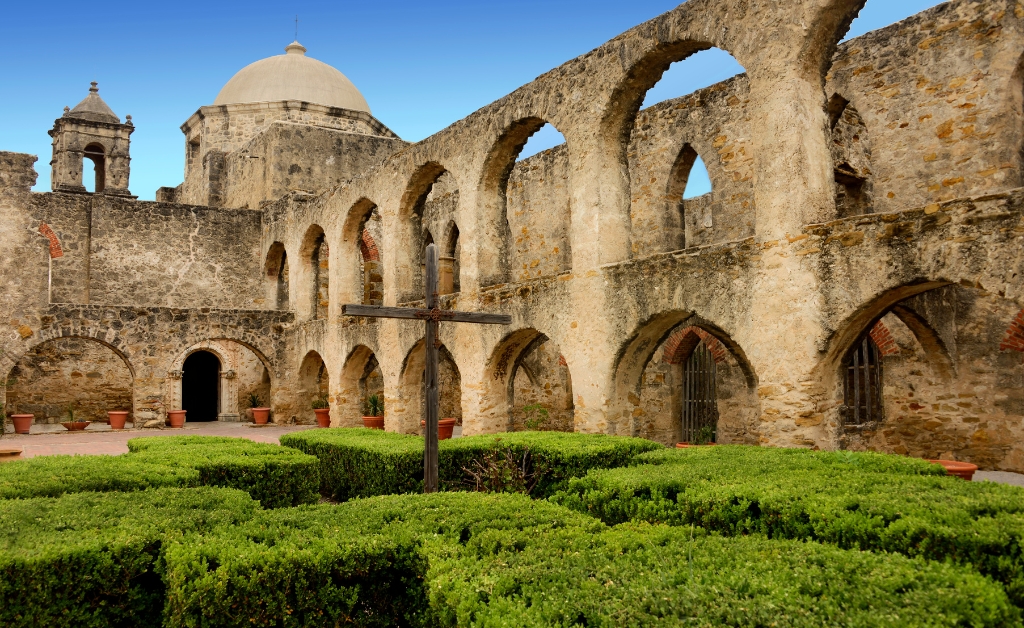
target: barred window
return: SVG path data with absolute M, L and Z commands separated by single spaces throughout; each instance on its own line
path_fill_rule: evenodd
M 880 351 L 870 336 L 865 335 L 850 353 L 846 363 L 844 402 L 846 407 L 845 420 L 846 425 L 861 425 L 867 423 L 881 421 L 883 417 L 882 384 L 882 360 Z
M 696 443 L 700 438 L 699 434 L 703 428 L 706 434 L 710 427 L 711 442 L 717 441 L 717 425 L 719 416 L 717 405 L 717 370 L 714 356 L 702 339 L 683 366 L 682 442 Z

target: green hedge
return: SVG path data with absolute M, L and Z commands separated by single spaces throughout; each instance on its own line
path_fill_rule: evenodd
M 212 437 L 187 436 L 183 437 L 149 437 L 129 440 L 130 453 L 119 456 L 47 456 L 0 464 L 0 499 L 47 497 L 90 491 L 135 491 L 161 487 L 215 486 L 245 490 L 269 508 L 318 502 L 319 463 L 316 459 L 289 448 L 239 439 Z
M 0 501 L 0 626 L 15 626 L 89 628 L 160 626 L 166 590 L 159 572 L 161 548 L 166 539 L 238 524 L 253 517 L 259 506 L 244 492 L 225 489 L 163 489 L 125 493 L 81 493 L 62 497 Z
M 968 564 L 1003 584 L 1014 603 L 1024 607 L 1024 489 L 992 483 L 969 483 L 945 475 L 939 467 L 890 456 L 888 460 L 873 456 L 737 447 L 718 447 L 652 456 L 656 464 L 592 472 L 586 477 L 571 481 L 567 490 L 551 498 L 556 502 L 597 517 L 609 524 L 633 521 L 698 526 L 727 535 L 763 534 L 773 538 L 804 539 L 836 544 L 840 547 L 889 552 Z
M 770 540 L 762 536 L 722 538 L 699 529 L 637 524 L 610 529 L 594 518 L 528 496 L 470 493 L 388 496 L 354 500 L 339 506 L 323 505 L 263 511 L 241 491 L 207 488 L 154 490 L 132 493 L 84 493 L 60 498 L 0 501 L 0 525 L 15 532 L 0 544 L 0 626 L 152 626 L 179 627 L 304 626 L 614 626 L 665 623 L 674 625 L 883 626 L 1020 626 L 1020 615 L 999 586 L 964 567 L 893 555 L 851 551 L 809 542 Z
M 535 497 L 547 497 L 564 488 L 569 479 L 585 475 L 590 469 L 609 468 L 628 464 L 638 454 L 664 448 L 660 445 L 643 439 L 553 432 L 520 432 L 477 436 L 441 441 L 439 445 L 439 485 L 442 491 L 472 490 L 471 480 L 464 469 L 470 468 L 490 454 L 507 453 L 519 463 L 528 451 L 528 472 L 536 479 L 531 494 Z M 315 456 L 320 460 L 321 493 L 340 501 L 358 497 L 423 492 L 423 437 L 359 428 L 335 428 L 287 434 L 281 438 L 281 444 Z

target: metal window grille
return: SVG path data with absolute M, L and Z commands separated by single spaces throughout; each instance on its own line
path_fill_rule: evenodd
M 709 426 L 712 431 L 712 442 L 716 441 L 718 419 L 716 365 L 713 355 L 702 340 L 683 365 L 682 441 L 692 443 L 697 441 L 698 432 L 703 428 Z
M 844 393 L 846 409 L 845 423 L 849 425 L 861 425 L 867 423 L 881 421 L 883 417 L 882 386 L 882 363 L 880 351 L 870 336 L 865 336 L 851 352 L 847 360 Z

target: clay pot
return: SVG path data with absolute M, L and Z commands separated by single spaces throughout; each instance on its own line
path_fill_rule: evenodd
M 10 416 L 14 426 L 15 434 L 29 434 L 34 417 L 32 414 L 16 414 Z
M 183 428 L 185 423 L 187 410 L 176 410 L 167 412 L 169 426 L 174 429 Z
M 127 411 L 108 411 L 108 418 L 111 429 L 116 430 L 121 430 L 125 429 L 125 426 L 129 412 Z
M 454 427 L 457 425 L 457 419 L 453 418 L 446 418 L 444 419 L 439 419 L 438 424 L 438 439 L 443 440 L 452 439 Z M 421 420 L 421 427 L 425 428 L 426 422 Z
M 314 412 L 315 412 L 318 426 L 322 428 L 329 428 L 331 424 L 330 412 L 330 408 L 324 408 L 320 409 L 315 409 Z
M 254 423 L 258 425 L 264 425 L 268 423 L 271 409 L 269 408 L 252 408 L 251 411 L 252 411 Z
M 978 466 L 974 464 L 947 460 L 929 460 L 929 462 L 942 465 L 946 470 L 948 474 L 961 478 L 967 481 L 972 481 L 974 473 L 978 470 Z
M 710 443 L 703 445 L 689 444 L 691 443 L 682 442 L 676 444 L 676 448 L 681 449 L 693 448 L 704 447 L 716 446 L 718 443 Z
M 64 422 L 60 424 L 69 431 L 82 431 L 86 429 L 92 422 Z
M 363 419 L 364 427 L 371 429 L 384 430 L 384 416 L 374 417 L 365 416 L 361 418 Z
M 19 459 L 22 453 L 22 449 L 12 448 L 0 448 L 0 463 L 8 462 L 14 460 Z

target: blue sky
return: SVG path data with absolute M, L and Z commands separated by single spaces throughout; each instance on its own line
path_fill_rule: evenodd
M 183 179 L 184 142 L 179 127 L 198 107 L 211 103 L 224 83 L 247 63 L 282 52 L 293 37 L 295 14 L 299 15 L 299 39 L 309 50 L 308 55 L 337 67 L 361 89 L 375 116 L 406 140 L 419 141 L 568 60 L 590 50 L 618 34 L 679 4 L 673 0 L 518 0 L 438 0 L 432 3 L 380 0 L 374 3 L 252 0 L 248 2 L 88 3 L 60 1 L 15 3 L 5 7 L 0 36 L 0 149 L 39 155 L 37 191 L 49 190 L 50 138 L 45 134 L 66 105 L 74 107 L 86 94 L 90 81 L 99 81 L 101 95 L 119 116 L 133 115 L 131 190 L 143 199 L 152 199 L 157 187 L 178 185 Z M 726 53 L 711 50 L 674 66 L 649 95 L 648 104 L 679 96 L 734 75 L 740 68 Z M 851 29 L 851 37 L 881 27 L 937 4 L 934 0 L 871 0 Z M 526 149 L 533 153 L 561 140 L 546 129 Z

